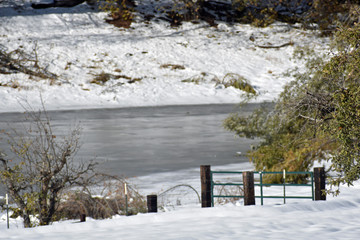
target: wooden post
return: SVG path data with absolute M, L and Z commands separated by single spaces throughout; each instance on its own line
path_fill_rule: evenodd
M 210 178 L 211 172 L 211 166 L 209 165 L 201 165 L 200 168 L 201 188 L 201 196 L 202 208 L 208 207 L 212 207 L 211 190 L 211 176 Z
M 148 213 L 157 212 L 157 195 L 147 195 L 147 201 Z
M 316 167 L 318 168 L 314 168 L 314 175 L 315 193 L 315 201 L 322 200 L 326 200 L 326 195 L 323 191 L 325 190 L 325 172 L 324 167 Z
M 254 173 L 252 172 L 246 171 L 248 172 L 243 172 L 244 196 L 244 204 L 245 206 L 250 205 L 255 205 L 255 200 L 254 181 Z
M 86 214 L 80 214 L 80 222 L 86 222 Z
M 6 206 L 7 218 L 7 229 L 9 229 L 9 197 L 7 193 L 6 195 L 5 202 Z
M 124 186 L 125 201 L 125 214 L 126 216 L 130 215 L 128 213 L 128 197 L 127 188 L 127 184 L 125 181 Z

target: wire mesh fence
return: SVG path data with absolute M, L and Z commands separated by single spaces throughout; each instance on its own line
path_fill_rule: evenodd
M 158 195 L 158 202 L 159 208 L 166 211 L 167 210 L 171 210 L 181 206 L 188 205 L 192 205 L 199 204 L 201 200 L 200 201 L 200 196 L 198 192 L 195 188 L 190 185 L 186 184 L 181 184 L 170 188 L 164 191 Z

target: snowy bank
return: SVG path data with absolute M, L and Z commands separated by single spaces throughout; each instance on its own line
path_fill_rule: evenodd
M 341 195 L 337 197 L 327 196 L 327 201 L 317 201 L 293 199 L 284 205 L 280 199 L 278 203 L 271 203 L 266 200 L 263 207 L 258 201 L 256 206 L 243 206 L 242 199 L 235 204 L 217 205 L 213 208 L 201 208 L 199 204 L 193 204 L 185 205 L 159 213 L 141 214 L 127 217 L 123 216 L 116 216 L 112 219 L 100 220 L 87 219 L 86 223 L 80 223 L 76 220 L 57 222 L 50 226 L 38 227 L 30 229 L 23 229 L 20 219 L 10 221 L 10 229 L 6 230 L 5 216 L 1 216 L 0 225 L 2 232 L 0 239 L 32 239 L 41 240 L 50 239 L 54 240 L 61 239 L 73 240 L 84 239 L 90 240 L 107 239 L 249 239 L 313 239 L 357 239 L 360 233 L 358 225 L 360 218 L 359 210 L 360 206 L 360 181 L 356 181 L 353 187 L 341 186 Z M 199 169 L 191 169 L 175 172 L 165 173 L 142 177 L 135 179 L 137 184 L 142 183 L 141 191 L 145 194 L 155 193 L 172 185 L 183 183 L 189 183 L 199 190 Z M 251 164 L 233 164 L 226 166 L 213 168 L 217 170 L 251 169 Z M 303 187 L 287 190 L 290 196 L 308 190 Z M 155 178 L 159 181 L 148 181 Z M 278 194 L 270 190 L 270 194 Z
M 312 46 L 321 50 L 327 40 L 317 38 L 314 33 L 301 30 L 282 23 L 277 23 L 265 28 L 255 28 L 248 25 L 219 23 L 216 29 L 203 22 L 199 24 L 185 23 L 177 28 L 170 27 L 168 21 L 143 21 L 137 17 L 129 29 L 120 29 L 105 23 L 106 13 L 95 11 L 85 4 L 72 8 L 57 8 L 41 10 L 32 9 L 28 1 L 16 1 L 26 3 L 16 10 L 6 6 L 6 1 L 0 4 L 0 46 L 4 51 L 9 52 L 19 49 L 29 54 L 36 54 L 40 66 L 48 71 L 57 75 L 58 79 L 54 81 L 34 79 L 23 73 L 1 75 L 0 80 L 0 112 L 23 110 L 19 103 L 26 101 L 35 107 L 40 105 L 40 94 L 49 110 L 109 107 L 150 106 L 185 104 L 238 103 L 243 97 L 243 92 L 232 87 L 226 88 L 221 84 L 216 84 L 229 73 L 237 74 L 247 79 L 259 94 L 258 102 L 270 101 L 276 98 L 290 78 L 284 77 L 283 73 L 296 66 L 300 67 L 304 65 L 291 59 L 294 49 L 299 46 Z M 274 46 L 290 42 L 293 43 L 281 48 L 260 49 L 259 45 Z M 102 84 L 90 83 L 100 76 L 107 76 L 108 80 Z M 157 4 L 150 1 L 143 1 L 139 4 L 143 8 L 148 5 Z
M 314 202 L 310 201 L 293 203 L 282 205 L 248 206 L 227 205 L 204 209 L 199 206 L 192 206 L 184 207 L 175 211 L 152 214 L 143 214 L 127 217 L 121 216 L 106 220 L 89 220 L 84 223 L 78 223 L 74 221 L 68 221 L 57 223 L 51 226 L 39 227 L 31 229 L 14 228 L 7 230 L 3 229 L 0 239 L 20 239 L 35 240 L 50 239 L 54 240 L 61 239 L 73 240 L 84 239 L 90 240 L 107 239 L 314 239 L 357 239 L 360 233 L 358 225 L 360 219 L 359 210 L 360 204 L 359 181 L 354 188 L 343 188 L 342 196 L 326 201 Z M 2 229 L 6 226 L 2 224 Z

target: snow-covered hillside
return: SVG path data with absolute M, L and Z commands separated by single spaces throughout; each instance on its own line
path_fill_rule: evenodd
M 0 6 L 0 46 L 3 51 L 10 52 L 18 49 L 32 55 L 36 54 L 40 67 L 59 76 L 55 81 L 35 79 L 21 73 L 0 76 L 1 112 L 22 110 L 18 102 L 28 101 L 33 107 L 40 104 L 40 94 L 44 100 L 48 109 L 64 109 L 110 107 L 166 105 L 181 104 L 236 103 L 242 99 L 242 91 L 232 87 L 226 88 L 213 80 L 221 81 L 229 73 L 241 75 L 261 94 L 257 101 L 273 100 L 281 91 L 284 84 L 291 79 L 281 76 L 285 71 L 301 64 L 290 59 L 294 50 L 298 46 L 309 45 L 322 48 L 327 39 L 318 39 L 314 33 L 303 31 L 279 22 L 267 28 L 255 28 L 248 25 L 230 24 L 219 22 L 217 28 L 211 27 L 203 21 L 198 24 L 186 23 L 177 28 L 172 28 L 167 21 L 156 21 L 144 22 L 137 16 L 130 29 L 120 29 L 108 24 L 104 20 L 108 14 L 93 10 L 85 3 L 72 8 L 53 8 L 41 10 L 35 10 L 30 7 L 30 1 L 14 1 L 21 6 L 14 9 L 10 1 L 1 1 Z M 91 82 L 97 77 L 106 76 L 111 78 L 102 86 Z M 156 7 L 157 1 L 143 0 L 138 3 L 139 7 L 150 5 Z M 265 49 L 258 46 L 276 46 L 291 42 L 293 44 L 282 48 Z M 198 84 L 190 81 L 200 79 Z

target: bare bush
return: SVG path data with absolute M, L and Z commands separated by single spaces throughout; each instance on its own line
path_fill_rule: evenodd
M 25 227 L 31 227 L 38 224 L 47 225 L 54 221 L 62 219 L 75 219 L 84 214 L 95 219 L 109 218 L 117 214 L 125 214 L 130 215 L 146 211 L 146 204 L 145 199 L 136 189 L 123 178 L 100 173 L 96 169 L 97 162 L 83 162 L 75 161 L 75 155 L 79 148 L 80 127 L 77 127 L 64 136 L 56 135 L 51 124 L 50 118 L 43 105 L 42 110 L 34 111 L 26 110 L 26 122 L 23 131 L 14 128 L 9 132 L 1 132 L 9 143 L 13 156 L 0 155 L 0 179 L 5 186 L 16 206 L 14 209 L 15 215 L 23 218 Z M 33 215 L 35 220 L 31 220 Z
M 228 185 L 219 185 L 221 186 L 216 186 L 214 187 L 214 191 L 215 195 L 228 196 L 226 197 L 218 198 L 216 199 L 216 203 L 221 204 L 231 203 L 235 203 L 239 201 L 242 198 L 239 196 L 244 196 L 244 192 L 242 187 L 234 185 L 226 186 Z
M 29 125 L 21 132 L 16 129 L 3 133 L 7 138 L 13 157 L 6 159 L 0 156 L 0 177 L 12 199 L 16 204 L 23 218 L 25 227 L 30 227 L 34 225 L 29 216 L 36 215 L 40 225 L 47 225 L 51 223 L 60 201 L 61 196 L 65 189 L 74 186 L 83 186 L 88 183 L 87 179 L 94 174 L 96 163 L 92 162 L 75 162 L 74 156 L 79 148 L 79 140 L 80 130 L 78 126 L 67 135 L 63 137 L 55 136 L 49 117 L 44 109 L 38 112 L 27 110 L 26 114 Z

